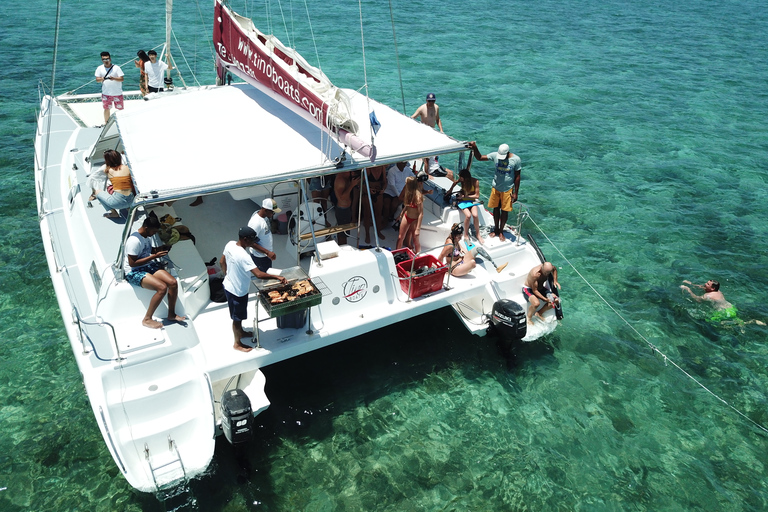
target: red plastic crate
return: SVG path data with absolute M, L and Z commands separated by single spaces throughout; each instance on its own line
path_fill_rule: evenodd
M 435 292 L 441 289 L 444 277 L 447 271 L 447 267 L 439 262 L 433 255 L 423 255 L 415 259 L 415 263 L 412 261 L 406 261 L 397 265 L 397 269 L 400 280 L 401 287 L 404 292 L 408 293 L 410 288 L 410 299 L 416 298 L 427 293 Z M 437 267 L 434 273 L 423 276 L 418 276 L 413 278 L 412 283 L 408 278 L 410 274 L 412 263 L 414 270 L 424 266 Z
M 400 262 L 395 261 L 397 265 L 401 263 L 410 262 L 415 256 L 412 250 L 408 247 L 402 247 L 404 248 L 396 249 L 391 251 L 393 258 L 397 255 L 402 253 L 406 255 L 408 258 Z

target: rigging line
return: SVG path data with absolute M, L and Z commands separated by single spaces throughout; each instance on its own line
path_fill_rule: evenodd
M 45 177 L 45 170 L 47 167 L 49 154 L 52 119 L 53 116 L 51 111 L 55 96 L 55 85 L 56 67 L 59 39 L 59 32 L 61 12 L 61 0 L 58 0 L 57 5 L 54 39 L 54 46 L 51 79 L 51 85 L 50 89 L 51 95 L 51 99 L 48 103 L 47 109 L 48 113 L 46 122 L 47 124 L 47 133 L 45 145 L 45 153 L 43 163 L 43 180 Z M 41 197 L 44 195 L 41 191 Z M 43 192 L 45 187 L 42 187 Z M 41 200 L 41 206 L 43 203 Z
M 94 78 L 89 81 L 74 89 L 66 92 L 67 95 L 72 95 L 81 89 L 97 81 Z M 118 64 L 121 68 L 125 67 L 132 62 L 134 62 L 134 59 L 130 59 L 121 64 Z M 165 43 L 161 43 L 151 48 L 156 50 L 164 46 Z
M 196 76 L 188 61 L 187 60 L 185 55 L 176 37 L 175 30 L 171 32 L 183 59 L 193 78 L 195 83 L 199 86 L 201 85 Z M 178 66 L 175 66 L 177 70 L 177 74 L 182 81 L 183 86 L 187 87 L 186 83 L 183 78 L 183 77 L 178 69 Z
M 753 420 L 710 389 L 661 351 L 652 343 L 647 339 L 618 312 L 594 287 L 576 268 L 533 219 L 529 214 L 527 217 L 541 233 L 557 252 L 587 285 L 605 304 L 611 310 L 640 338 L 655 352 L 664 358 L 664 364 L 670 363 L 704 390 L 712 396 L 724 404 L 737 414 L 764 432 L 768 434 L 768 428 Z
M 393 36 L 398 73 L 400 88 L 403 110 L 403 114 L 407 115 L 404 95 L 404 91 L 402 79 L 401 67 L 399 59 L 399 54 L 397 42 L 395 29 L 395 25 L 393 13 L 392 1 L 389 0 L 389 5 Z
M 317 61 L 317 66 L 322 72 L 322 68 L 320 62 L 319 54 L 313 29 L 311 18 L 308 7 L 307 0 L 304 0 L 305 11 L 307 15 L 309 28 L 314 48 Z
M 364 33 L 362 9 L 362 0 L 358 0 L 360 24 L 361 43 L 362 49 L 362 54 L 364 77 L 364 83 L 367 108 L 367 113 L 371 113 L 370 101 L 367 74 L 367 68 L 365 48 Z M 371 145 L 375 147 L 375 134 L 372 123 L 369 123 L 369 130 L 371 138 Z
M 291 41 L 290 33 L 289 32 L 287 26 L 284 11 L 283 13 L 282 2 L 278 0 L 278 4 L 285 31 L 287 40 L 287 46 L 293 48 L 294 46 Z
M 195 3 L 197 4 L 197 8 L 203 28 L 205 34 L 213 33 L 207 30 L 202 12 L 200 6 L 199 0 Z M 213 45 L 212 39 L 208 39 L 208 43 L 211 54 L 212 59 L 215 63 L 215 51 Z M 177 44 L 178 47 L 178 41 Z

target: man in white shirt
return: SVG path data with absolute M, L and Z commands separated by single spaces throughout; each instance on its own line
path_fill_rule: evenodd
M 276 259 L 276 255 L 273 251 L 273 240 L 271 228 L 271 220 L 274 215 L 281 212 L 281 210 L 273 199 L 267 197 L 262 203 L 262 207 L 254 213 L 248 223 L 248 227 L 253 229 L 258 239 L 258 243 L 253 245 L 249 251 L 257 267 L 263 272 L 265 272 L 272 267 L 272 262 Z
M 243 330 L 242 321 L 247 319 L 248 294 L 252 275 L 262 279 L 276 279 L 285 285 L 287 281 L 284 277 L 268 274 L 259 270 L 254 263 L 247 249 L 252 247 L 259 241 L 253 229 L 247 226 L 240 228 L 237 242 L 229 241 L 225 247 L 223 255 L 220 260 L 220 265 L 225 275 L 223 285 L 229 308 L 234 336 L 234 349 L 245 352 L 250 352 L 253 348 L 242 343 L 241 338 L 251 338 L 254 334 Z
M 387 186 L 384 192 L 384 201 L 383 212 L 386 219 L 391 220 L 395 219 L 395 214 L 402 201 L 400 197 L 402 191 L 405 185 L 406 180 L 408 176 L 416 177 L 410 166 L 409 162 L 403 161 L 391 166 L 387 171 Z
M 110 109 L 113 104 L 117 110 L 122 110 L 124 106 L 122 83 L 124 80 L 124 74 L 119 66 L 111 63 L 111 57 L 109 52 L 101 52 L 102 64 L 95 70 L 96 81 L 102 84 L 102 104 L 104 111 L 104 118 L 105 124 L 109 120 L 110 114 Z
M 126 279 L 129 283 L 155 292 L 149 303 L 148 309 L 142 321 L 143 325 L 150 328 L 159 329 L 164 324 L 152 318 L 154 313 L 167 293 L 168 299 L 168 310 L 167 321 L 174 322 L 183 322 L 186 317 L 175 314 L 175 307 L 177 299 L 178 287 L 176 279 L 167 272 L 164 265 L 156 260 L 168 255 L 169 246 L 152 247 L 152 238 L 159 230 L 161 226 L 157 217 L 149 216 L 143 222 L 142 226 L 127 239 L 124 248 L 125 257 L 123 265 Z
M 163 92 L 164 78 L 164 73 L 169 67 L 166 63 L 157 60 L 157 53 L 154 49 L 147 52 L 150 61 L 144 64 L 144 68 L 148 79 L 148 87 L 149 93 Z

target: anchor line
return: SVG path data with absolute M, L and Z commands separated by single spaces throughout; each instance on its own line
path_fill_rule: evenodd
M 529 214 L 528 218 L 536 228 L 546 239 L 557 252 L 585 283 L 603 302 L 611 311 L 615 314 L 641 339 L 650 347 L 652 351 L 664 358 L 665 367 L 668 363 L 672 365 L 713 397 L 718 400 L 744 419 L 768 435 L 768 428 L 750 418 L 741 411 L 711 390 L 701 382 L 664 353 L 644 336 L 632 325 L 606 300 L 569 260 Z

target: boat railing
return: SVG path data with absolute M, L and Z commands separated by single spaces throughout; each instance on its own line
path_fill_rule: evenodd
M 98 359 L 105 361 L 115 361 L 117 362 L 125 360 L 121 355 L 114 326 L 108 322 L 102 320 L 98 321 L 87 321 L 82 318 L 76 306 L 72 306 L 74 323 L 78 326 L 79 337 L 83 346 L 83 354 L 85 355 L 90 353 L 86 345 L 86 339 L 88 335 L 83 330 L 82 325 L 89 325 L 101 327 L 108 327 L 112 333 L 112 339 L 114 343 L 116 358 L 108 359 L 101 358 L 96 351 L 95 347 L 91 345 L 94 353 Z
M 410 260 L 411 266 L 408 277 L 400 277 L 396 274 L 392 275 L 399 280 L 408 280 L 408 289 L 406 302 L 411 302 L 411 292 L 413 284 L 415 263 L 417 258 L 431 253 L 439 249 L 442 251 L 445 247 L 449 247 L 453 250 L 454 244 L 452 243 L 448 243 L 436 246 L 423 250 L 418 253 Z M 454 257 L 451 249 L 448 262 L 448 269 L 446 281 L 443 285 L 443 289 L 450 290 L 451 288 L 449 284 L 451 274 L 450 269 L 452 268 Z
M 514 206 L 518 204 L 520 208 L 518 210 L 516 223 L 513 227 L 515 231 L 515 239 L 518 246 L 523 242 L 521 241 L 522 235 L 522 225 L 524 221 L 530 217 L 529 213 L 528 208 L 525 204 L 519 202 L 513 203 L 513 213 L 514 211 Z

